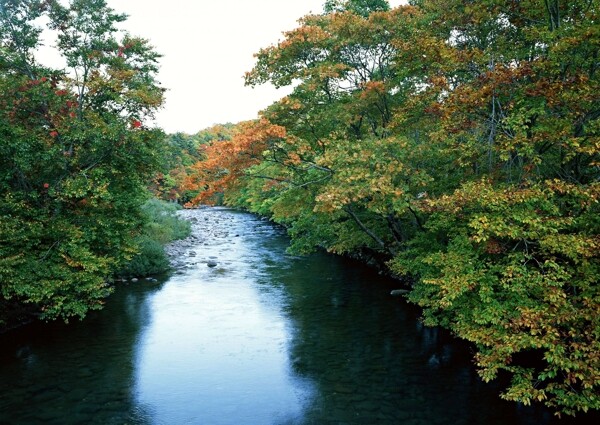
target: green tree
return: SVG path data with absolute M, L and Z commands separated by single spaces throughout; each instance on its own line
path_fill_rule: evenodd
M 43 319 L 83 317 L 88 310 L 100 308 L 110 289 L 108 280 L 136 251 L 135 236 L 143 219 L 139 208 L 146 198 L 145 186 L 156 170 L 164 136 L 160 130 L 148 128 L 142 123 L 161 105 L 163 90 L 155 80 L 158 56 L 145 40 L 118 32 L 115 25 L 126 18 L 117 14 L 101 0 L 75 0 L 67 7 L 52 1 L 12 0 L 3 2 L 0 14 L 0 114 L 0 292 L 3 303 L 17 303 L 28 306 Z M 36 18 L 48 15 L 49 26 L 58 32 L 57 52 L 67 61 L 66 71 L 40 66 L 35 57 L 41 29 L 36 26 Z
M 327 0 L 324 4 L 324 12 L 329 13 L 347 11 L 351 11 L 359 15 L 367 17 L 371 13 L 377 11 L 388 11 L 390 8 L 388 0 Z
M 302 19 L 300 28 L 287 32 L 285 41 L 258 52 L 256 66 L 247 76 L 247 84 L 256 84 L 271 80 L 276 86 L 298 82 L 292 94 L 271 106 L 262 114 L 272 122 L 285 127 L 288 135 L 287 142 L 269 149 L 265 164 L 279 163 L 281 172 L 277 179 L 288 183 L 285 191 L 293 192 L 279 198 L 273 205 L 276 219 L 288 222 L 296 236 L 315 241 L 316 245 L 338 253 L 365 250 L 380 251 L 392 256 L 401 240 L 411 233 L 415 218 L 407 208 L 406 200 L 422 191 L 421 184 L 428 179 L 421 171 L 408 172 L 415 168 L 405 161 L 412 151 L 408 146 L 417 142 L 411 127 L 392 138 L 395 111 L 414 95 L 423 83 L 422 76 L 408 73 L 397 58 L 404 43 L 415 37 L 413 28 L 420 12 L 414 7 L 407 6 L 388 11 L 375 11 L 365 17 L 350 10 L 324 15 L 308 16 Z M 312 234 L 310 225 L 293 230 L 302 223 L 310 223 L 314 214 L 322 214 L 321 222 L 329 221 L 333 230 L 326 243 L 319 238 L 326 233 L 319 229 Z M 263 176 L 268 175 L 258 165 L 251 172 Z M 299 198 L 306 199 L 304 203 L 291 201 Z M 414 185 L 410 189 L 407 183 L 412 180 Z
M 448 326 L 459 336 L 477 344 L 477 361 L 484 379 L 494 379 L 501 370 L 512 374 L 513 380 L 503 397 L 526 403 L 540 400 L 566 414 L 600 408 L 597 352 L 599 348 L 599 296 L 597 274 L 599 265 L 598 228 L 598 119 L 597 30 L 598 6 L 592 2 L 542 2 L 508 3 L 496 1 L 479 3 L 424 1 L 419 3 L 426 12 L 422 30 L 446 44 L 448 58 L 456 58 L 432 69 L 430 89 L 445 96 L 429 105 L 442 130 L 429 133 L 430 142 L 449 158 L 460 181 L 439 191 L 429 191 L 430 198 L 415 202 L 414 208 L 427 217 L 425 228 L 390 265 L 397 273 L 410 273 L 418 280 L 410 299 L 424 307 L 426 322 Z

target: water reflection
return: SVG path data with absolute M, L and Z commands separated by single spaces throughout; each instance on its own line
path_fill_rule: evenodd
M 148 295 L 160 289 L 161 284 L 147 284 L 120 289 L 112 297 L 105 311 L 92 313 L 84 323 L 77 322 L 68 326 L 61 323 L 32 325 L 0 336 L 0 424 L 117 424 L 130 423 L 141 424 L 150 423 L 148 412 L 136 404 L 134 396 L 136 357 L 136 343 L 140 330 L 146 325 L 149 314 L 145 300 Z
M 304 423 L 370 423 L 477 424 L 538 423 L 539 417 L 516 417 L 513 405 L 500 403 L 491 392 L 481 394 L 482 386 L 472 372 L 468 354 L 446 334 L 435 329 L 421 328 L 413 309 L 389 297 L 389 282 L 358 266 L 335 258 L 314 258 L 312 268 L 299 275 L 293 268 L 285 278 L 286 287 L 290 292 L 288 312 L 296 328 L 290 355 L 295 372 L 301 377 L 310 379 L 318 390 L 318 395 L 305 413 Z M 479 409 L 471 415 L 473 401 L 480 405 L 483 400 L 494 409 L 502 409 L 502 418 L 491 410 Z M 306 285 L 306 273 L 313 274 L 312 285 Z
M 220 224 L 214 228 L 203 219 L 195 225 L 209 235 L 194 252 L 192 267 L 169 281 L 158 295 L 149 301 L 152 313 L 152 324 L 142 336 L 136 390 L 138 403 L 151 407 L 154 423 L 260 424 L 298 422 L 302 414 L 305 400 L 312 389 L 292 380 L 288 368 L 288 321 L 282 313 L 283 294 L 280 287 L 259 285 L 267 264 L 274 264 L 275 253 L 264 242 L 275 236 L 276 230 L 271 226 L 238 214 L 222 213 L 217 217 L 205 210 L 210 217 L 209 223 Z M 216 268 L 207 267 L 208 258 L 218 263 Z
M 498 387 L 480 383 L 472 368 L 470 346 L 454 341 L 445 331 L 421 327 L 416 309 L 388 295 L 394 284 L 355 263 L 322 254 L 299 259 L 285 254 L 287 242 L 281 231 L 249 215 L 216 209 L 185 212 L 193 217 L 197 236 L 179 252 L 189 266 L 163 283 L 142 282 L 122 288 L 109 300 L 107 310 L 94 314 L 83 323 L 32 326 L 0 337 L 0 424 L 16 424 L 428 424 L 592 424 L 594 418 L 586 417 L 558 422 L 543 410 L 526 409 L 497 399 Z M 217 267 L 208 267 L 208 261 L 216 261 Z

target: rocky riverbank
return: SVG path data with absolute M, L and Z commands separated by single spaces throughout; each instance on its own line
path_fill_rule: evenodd
M 205 264 L 209 267 L 216 267 L 221 260 L 215 256 L 205 257 L 199 248 L 217 243 L 232 242 L 233 238 L 240 237 L 239 233 L 234 228 L 231 216 L 220 214 L 220 212 L 229 208 L 221 207 L 201 207 L 194 209 L 178 210 L 178 215 L 192 224 L 192 230 L 190 236 L 184 239 L 175 241 L 164 247 L 171 266 L 176 271 L 195 267 L 199 264 Z M 351 254 L 346 254 L 345 257 L 355 260 L 377 270 L 379 274 L 387 276 L 399 281 L 399 286 L 405 289 L 410 288 L 410 283 L 391 274 L 385 263 L 389 259 L 380 253 L 369 250 L 362 250 Z M 262 217 L 262 221 L 267 222 L 268 218 Z
M 208 267 L 215 267 L 219 265 L 221 259 L 216 256 L 205 256 L 202 252 L 202 246 L 217 245 L 233 241 L 233 239 L 240 236 L 239 232 L 234 229 L 232 216 L 224 216 L 219 213 L 225 208 L 213 207 L 201 207 L 197 209 L 190 209 L 178 211 L 178 215 L 191 223 L 192 229 L 190 236 L 184 239 L 175 241 L 165 246 L 165 250 L 171 266 L 176 272 L 184 269 L 196 267 L 200 264 L 204 264 Z

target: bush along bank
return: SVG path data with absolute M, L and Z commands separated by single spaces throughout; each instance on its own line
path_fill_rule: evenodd
M 123 268 L 111 278 L 105 278 L 104 286 L 107 290 L 105 297 L 109 295 L 114 283 L 162 274 L 170 270 L 170 265 L 165 252 L 165 245 L 173 241 L 186 238 L 191 232 L 191 227 L 189 222 L 178 217 L 177 213 L 182 207 L 176 204 L 155 199 L 150 199 L 141 206 L 138 219 L 141 229 L 138 236 L 134 240 L 129 250 L 133 255 Z M 17 300 L 8 300 L 0 299 L 0 333 L 4 332 L 41 318 L 38 305 L 31 303 L 24 303 Z
M 160 274 L 166 272 L 170 269 L 169 261 L 164 249 L 165 245 L 173 241 L 186 238 L 191 232 L 191 226 L 189 222 L 177 216 L 177 211 L 183 208 L 175 203 L 163 201 L 154 198 L 147 201 L 142 207 L 142 213 L 145 218 L 145 223 L 142 228 L 141 234 L 137 237 L 138 252 L 125 267 L 117 275 L 119 279 L 128 279 L 144 277 Z

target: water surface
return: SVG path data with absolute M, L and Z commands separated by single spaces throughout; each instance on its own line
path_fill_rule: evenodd
M 253 216 L 228 210 L 209 208 L 184 212 L 194 220 L 194 236 L 178 246 L 178 261 L 180 271 L 155 283 L 144 280 L 119 287 L 104 311 L 92 313 L 84 322 L 33 325 L 0 336 L 0 424 L 388 424 L 427 425 L 470 424 L 574 424 L 595 423 L 590 417 L 558 421 L 546 411 L 499 400 L 499 385 L 482 384 L 473 370 L 471 348 L 440 330 L 422 327 L 415 308 L 388 294 L 395 283 L 352 261 L 322 254 L 297 258 L 286 254 L 287 239 L 281 230 Z M 216 267 L 206 265 L 214 260 Z

